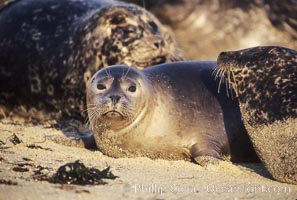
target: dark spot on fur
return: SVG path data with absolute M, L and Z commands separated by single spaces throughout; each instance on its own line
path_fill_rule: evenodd
M 250 102 L 249 100 L 249 105 L 253 108 L 257 108 L 255 107 L 259 106 L 259 101 L 257 100 L 251 100 Z
M 255 63 L 249 62 L 245 65 L 249 68 L 252 67 L 254 64 Z
M 118 62 L 118 58 L 116 57 L 113 57 L 109 58 L 107 62 L 109 66 L 110 65 L 113 65 L 117 63 Z
M 116 52 L 114 51 L 119 51 L 119 48 L 117 46 L 113 45 L 114 46 L 111 46 L 110 50 Z
M 148 23 L 151 28 L 152 28 L 152 33 L 154 34 L 158 32 L 158 26 L 156 25 L 157 24 L 152 21 L 151 21 Z
M 264 88 L 263 84 L 258 84 L 255 86 L 257 91 L 263 91 Z
M 240 82 L 244 79 L 242 78 L 244 77 L 240 76 L 239 77 L 235 79 L 239 82 Z
M 110 20 L 110 24 L 111 23 L 115 25 L 117 25 L 125 22 L 125 17 L 123 16 L 115 16 Z
M 72 109 L 73 108 L 75 107 L 75 100 L 73 98 L 69 98 L 68 101 L 68 103 Z
M 245 70 L 242 70 L 242 75 L 247 75 L 248 74 L 248 70 L 247 69 L 243 69 Z
M 123 31 L 123 38 L 125 39 L 129 37 L 131 35 L 129 34 L 134 34 L 135 32 L 136 31 L 131 28 L 127 27 L 128 28 L 123 29 L 122 33 Z

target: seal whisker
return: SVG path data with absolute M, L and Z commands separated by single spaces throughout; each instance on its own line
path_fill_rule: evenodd
M 109 76 L 107 70 L 105 68 L 105 71 L 104 71 L 106 75 L 105 78 L 106 76 L 109 80 Z
M 220 89 L 222 81 L 222 79 L 224 79 L 225 78 L 223 74 L 223 70 L 221 70 L 220 73 L 219 77 L 220 75 L 220 79 L 218 87 L 218 93 L 220 93 Z
M 229 81 L 230 79 L 230 72 L 229 68 L 224 68 L 223 76 L 225 77 L 224 81 L 225 80 L 226 91 L 227 97 L 231 97 L 231 86 Z M 229 93 L 230 90 L 230 95 Z
M 213 71 L 211 76 L 215 78 L 213 79 L 216 80 L 217 78 L 217 76 L 220 70 L 217 66 Z
M 222 70 L 224 69 L 219 68 L 216 74 L 216 77 L 221 77 L 222 75 Z
M 219 73 L 221 69 L 217 67 L 216 67 L 212 74 L 211 75 L 215 77 L 215 81 L 216 80 L 218 76 L 218 72 Z
M 93 118 L 97 111 L 94 109 L 90 110 L 88 110 L 88 116 L 90 120 Z
M 97 120 L 100 115 L 100 112 L 96 109 L 97 110 L 93 110 L 89 111 L 89 119 L 88 117 L 89 121 L 88 119 L 90 125 L 95 123 L 92 123 Z
M 233 88 L 235 92 L 237 98 L 238 96 L 238 88 L 235 78 L 234 71 L 232 70 L 230 70 L 232 75 L 231 77 L 233 78 L 233 82 L 230 78 L 230 83 L 233 83 Z
M 231 86 L 230 82 L 231 84 L 230 79 L 231 81 L 230 75 L 231 77 L 230 69 L 228 68 L 226 68 L 225 74 L 227 74 L 227 78 L 226 82 L 227 86 L 226 84 L 227 94 L 229 98 L 229 92 L 228 92 L 230 89 L 230 95 L 232 95 L 231 93 L 232 89 L 231 91 Z
M 110 69 L 106 69 L 105 71 L 107 75 L 108 80 L 109 79 L 112 79 L 111 72 L 110 74 Z
M 109 75 L 109 79 L 114 79 L 112 75 L 111 76 L 111 72 L 110 69 L 107 69 Z
M 92 109 L 92 107 L 96 107 L 97 104 L 88 104 L 88 107 L 82 110 L 81 113 L 84 114 L 88 112 L 88 110 Z
M 219 68 L 215 68 L 211 74 L 211 76 L 214 76 L 218 69 Z
M 219 76 L 220 78 L 221 69 L 218 69 L 216 72 L 215 77 L 215 81 Z
M 90 128 L 90 121 L 88 117 L 86 120 L 85 118 L 84 125 L 84 126 Z
M 125 74 L 123 78 L 125 81 L 130 70 L 130 66 L 128 66 L 127 72 Z
M 229 77 L 228 83 L 231 97 L 232 101 L 234 97 L 233 90 L 235 90 L 235 88 L 233 88 L 231 80 L 234 75 L 233 76 L 233 71 L 230 69 L 228 69 L 228 75 L 229 73 L 228 77 Z
M 228 82 L 225 78 L 225 84 L 227 97 L 229 97 L 229 90 L 228 86 Z
M 123 76 L 124 78 L 125 71 L 123 68 L 121 78 L 121 80 Z
M 105 72 L 107 76 L 108 79 L 110 79 L 110 75 L 108 71 L 108 69 L 106 69 Z
M 230 69 L 229 68 L 225 70 L 227 71 L 225 72 L 227 75 L 227 81 L 225 82 L 230 83 Z M 228 84 L 228 88 L 230 88 L 230 84 Z

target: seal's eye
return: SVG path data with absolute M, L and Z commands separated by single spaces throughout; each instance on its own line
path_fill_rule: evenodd
M 128 89 L 129 92 L 135 92 L 136 90 L 136 86 L 130 86 Z
M 97 84 L 97 89 L 100 90 L 105 90 L 106 88 L 106 86 L 102 84 L 98 83 L 100 84 Z

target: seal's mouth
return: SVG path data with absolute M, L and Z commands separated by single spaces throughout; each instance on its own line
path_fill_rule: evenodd
M 111 110 L 106 112 L 101 116 L 111 119 L 116 119 L 121 120 L 119 119 L 124 119 L 124 115 L 121 113 L 115 110 Z

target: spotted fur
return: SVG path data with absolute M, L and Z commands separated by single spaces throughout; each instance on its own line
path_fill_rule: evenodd
M 258 47 L 231 52 L 224 52 L 219 55 L 218 60 L 218 67 L 217 74 L 225 78 L 236 91 L 240 104 L 240 108 L 243 120 L 258 156 L 274 179 L 286 183 L 297 184 L 297 158 L 296 154 L 297 150 L 297 127 L 296 123 L 297 117 L 297 51 L 277 46 L 265 46 L 263 47 Z
M 120 64 L 125 64 L 141 69 L 156 64 L 182 59 L 181 55 L 169 30 L 164 27 L 154 16 L 140 7 L 130 4 L 109 0 L 18 0 L 1 9 L 0 16 L 0 104 L 9 105 L 19 105 L 23 107 L 34 108 L 38 110 L 53 111 L 54 116 L 81 117 L 81 111 L 85 109 L 85 86 L 90 77 L 98 70 L 109 65 Z
M 237 95 L 239 98 L 243 112 L 247 113 L 248 118 L 247 121 L 251 124 L 267 124 L 272 123 L 276 120 L 285 119 L 291 117 L 297 117 L 297 53 L 295 50 L 274 46 L 265 46 L 246 49 L 238 51 L 221 53 L 218 58 L 218 73 L 222 75 L 235 90 Z

